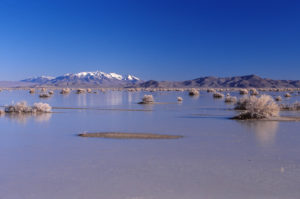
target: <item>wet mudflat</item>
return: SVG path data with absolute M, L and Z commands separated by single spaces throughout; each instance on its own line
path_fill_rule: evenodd
M 190 97 L 187 92 L 151 92 L 157 104 L 143 105 L 138 104 L 145 92 L 130 92 L 110 91 L 102 93 L 60 95 L 57 90 L 51 98 L 40 99 L 38 93 L 31 95 L 26 91 L 1 91 L 0 96 L 0 105 L 6 105 L 24 100 L 31 104 L 38 102 L 48 103 L 53 107 L 69 107 L 65 109 L 53 109 L 54 113 L 32 115 L 6 114 L 0 118 L 0 198 L 18 199 L 23 198 L 55 198 L 60 199 L 73 198 L 146 199 L 166 199 L 237 198 L 275 198 L 295 199 L 299 197 L 300 175 L 300 121 L 239 121 L 227 119 L 236 114 L 232 105 L 224 103 L 224 99 L 213 99 L 212 93 L 200 92 L 200 96 Z M 76 135 L 84 132 L 144 132 L 163 135 L 183 135 L 183 139 L 113 139 L 83 138 Z M 279 114 L 284 117 L 300 117 L 300 112 L 283 111 Z M 287 102 L 300 101 L 299 96 L 283 100 Z M 177 96 L 183 97 L 183 103 L 177 103 Z M 239 97 L 238 93 L 231 94 Z

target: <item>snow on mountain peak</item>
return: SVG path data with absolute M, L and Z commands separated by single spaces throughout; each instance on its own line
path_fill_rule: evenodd
M 133 82 L 140 81 L 140 79 L 132 75 L 123 76 L 119 74 L 115 73 L 107 73 L 99 71 L 94 71 L 96 72 L 88 72 L 70 73 L 65 74 L 62 76 L 55 77 L 43 76 L 32 78 L 27 79 L 21 81 L 32 82 L 44 82 L 42 83 L 49 81 L 54 82 L 58 80 L 60 80 L 60 81 L 64 79 L 67 81 L 69 81 L 73 79 L 88 80 L 95 80 L 95 81 L 99 80 L 104 80 L 104 79 L 112 81 L 114 80 L 119 81 L 128 81 Z

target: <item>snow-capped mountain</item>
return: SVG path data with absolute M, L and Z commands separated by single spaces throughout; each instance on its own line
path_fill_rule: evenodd
M 68 73 L 64 75 L 56 77 L 43 76 L 39 77 L 31 78 L 22 80 L 22 82 L 28 82 L 35 83 L 40 85 L 65 86 L 126 86 L 133 85 L 133 84 L 141 82 L 139 78 L 132 75 L 128 75 L 124 76 L 116 73 L 107 73 L 99 71 L 95 71 L 97 72 L 81 72 L 73 74 L 72 73 Z

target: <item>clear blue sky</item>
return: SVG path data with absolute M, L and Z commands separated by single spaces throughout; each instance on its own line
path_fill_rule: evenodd
M 130 73 L 145 79 L 168 80 L 185 80 L 207 75 L 220 76 L 227 76 L 253 74 L 278 79 L 300 79 L 300 1 L 292 0 L 259 0 L 239 0 L 235 1 L 227 0 L 183 1 L 171 0 L 111 0 L 107 1 L 75 0 L 66 1 L 62 0 L 0 0 L 0 80 L 17 80 L 32 76 L 47 75 L 55 76 L 70 72 L 91 71 L 100 70 L 105 72 Z

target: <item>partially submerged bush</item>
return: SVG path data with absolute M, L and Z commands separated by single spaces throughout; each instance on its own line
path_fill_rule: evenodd
M 8 113 L 44 113 L 51 112 L 52 107 L 48 104 L 44 103 L 36 103 L 32 106 L 28 106 L 26 102 L 19 102 L 14 105 L 6 106 L 5 108 L 5 112 Z
M 237 101 L 237 97 L 228 95 L 225 97 L 225 103 L 236 103 Z
M 29 91 L 30 95 L 31 94 L 35 93 L 35 89 L 31 88 Z
M 239 109 L 244 108 L 245 111 L 242 112 L 238 115 L 233 118 L 236 119 L 243 119 L 241 120 L 248 119 L 262 119 L 277 116 L 279 115 L 279 107 L 272 97 L 268 95 L 263 95 L 260 97 L 253 96 L 246 98 L 244 98 L 240 104 L 237 104 L 236 109 Z
M 76 93 L 79 94 L 85 93 L 85 89 L 77 89 Z
M 280 96 L 278 96 L 274 99 L 277 101 L 282 101 L 282 97 Z
M 195 96 L 199 95 L 199 91 L 197 89 L 193 88 L 189 90 L 189 95 L 191 96 Z
M 259 93 L 255 88 L 251 88 L 250 91 L 250 95 L 258 95 Z
M 68 88 L 63 88 L 60 93 L 63 94 L 69 94 L 71 90 Z
M 214 98 L 223 98 L 224 96 L 224 94 L 217 92 L 216 91 L 213 95 Z
M 211 88 L 207 89 L 207 92 L 209 93 L 212 92 L 210 93 L 215 93 L 217 91 L 215 89 Z
M 47 93 L 42 93 L 38 96 L 41 98 L 49 98 L 51 95 Z
M 239 93 L 242 95 L 247 95 L 248 94 L 248 90 L 246 89 L 240 89 Z
M 281 110 L 297 111 L 300 111 L 300 102 L 296 102 L 292 104 L 281 104 L 280 107 Z
M 183 100 L 183 98 L 181 97 L 177 97 L 177 101 L 180 102 L 184 101 Z
M 143 99 L 142 97 L 142 102 L 138 103 L 141 104 L 153 104 L 154 103 L 154 99 L 152 95 L 144 95 Z
M 289 93 L 287 93 L 283 96 L 287 98 L 291 97 L 291 94 Z

